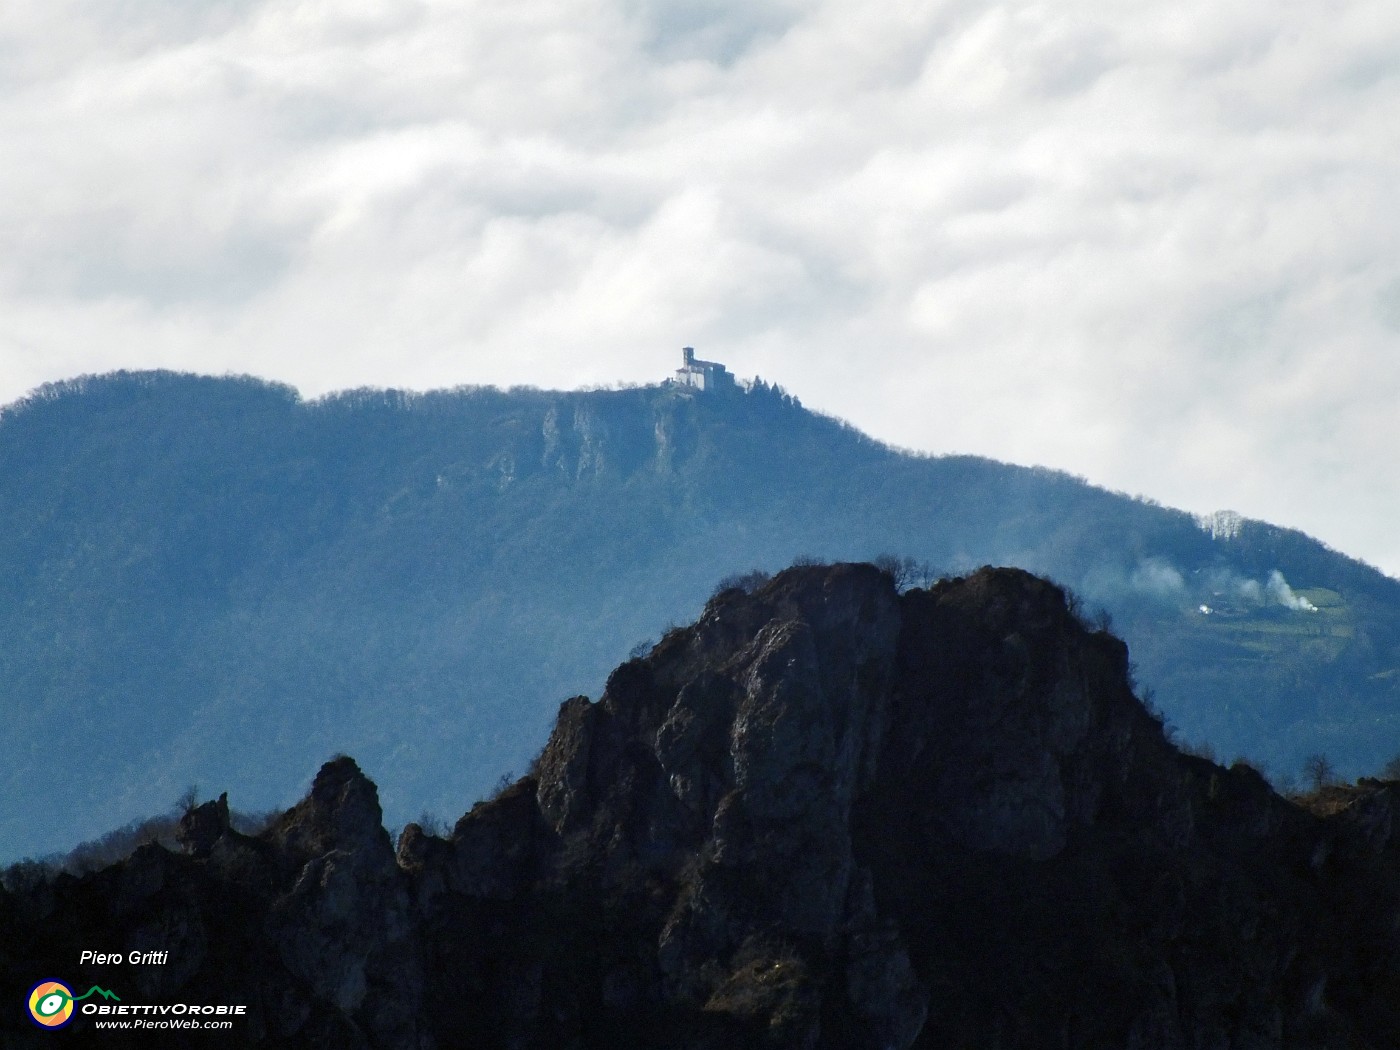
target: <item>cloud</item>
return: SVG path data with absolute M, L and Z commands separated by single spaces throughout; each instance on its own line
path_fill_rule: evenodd
M 479 382 L 565 385 L 660 378 L 682 343 L 785 385 L 808 401 L 900 445 L 1055 465 L 1199 512 L 1224 506 L 1312 531 L 1340 548 L 1400 570 L 1400 549 L 1387 524 L 1400 510 L 1388 460 L 1398 438 L 1400 229 L 1392 199 L 1400 170 L 1400 15 L 1381 3 L 1060 3 L 648 0 L 159 0 L 14 0 L 0 25 L 0 402 L 74 372 L 149 366 L 260 373 L 317 392 L 364 383 L 424 387 Z

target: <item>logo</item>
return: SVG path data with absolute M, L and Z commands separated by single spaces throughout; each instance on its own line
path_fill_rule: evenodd
M 54 1029 L 62 1027 L 71 1021 L 74 1011 L 74 1004 L 96 994 L 106 999 L 121 1000 L 114 993 L 94 985 L 83 995 L 75 997 L 67 986 L 58 981 L 49 980 L 38 983 L 31 991 L 28 998 L 28 1007 L 32 1020 L 42 1027 Z

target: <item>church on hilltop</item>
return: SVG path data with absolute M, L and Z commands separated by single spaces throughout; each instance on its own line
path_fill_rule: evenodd
M 693 347 L 684 347 L 682 351 L 683 355 L 683 366 L 676 371 L 674 380 L 676 384 L 703 391 L 731 388 L 735 387 L 735 376 L 720 363 L 696 359 Z

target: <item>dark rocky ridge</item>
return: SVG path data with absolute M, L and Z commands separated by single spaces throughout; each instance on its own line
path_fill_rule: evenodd
M 12 1004 L 40 977 L 119 981 L 113 973 L 76 967 L 82 947 L 169 949 L 170 965 L 118 971 L 131 1002 L 246 1002 L 250 1016 L 218 1046 L 355 1047 L 889 1047 L 1376 1048 L 1400 1046 L 1400 877 L 1396 785 L 1370 782 L 1337 798 L 1336 813 L 1324 819 L 1282 800 L 1247 766 L 1228 769 L 1177 752 L 1131 691 L 1126 647 L 1108 634 L 1085 629 L 1054 585 L 1015 570 L 990 570 L 903 595 L 869 565 L 790 569 L 754 594 L 721 592 L 694 626 L 672 632 L 645 658 L 618 667 L 600 701 L 568 700 L 533 773 L 464 816 L 445 840 L 410 825 L 392 850 L 373 785 L 347 757 L 326 764 L 307 797 L 256 838 L 230 829 L 226 799 L 192 810 L 183 827 L 184 855 L 149 846 L 104 872 L 0 895 L 0 975 Z M 0 1020 L 0 1043 L 35 1047 L 52 1038 L 9 1011 Z M 79 1021 L 71 1035 L 113 1047 L 149 1042 L 150 1034 L 85 1033 Z

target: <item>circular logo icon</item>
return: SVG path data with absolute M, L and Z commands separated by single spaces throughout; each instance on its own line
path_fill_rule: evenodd
M 74 1012 L 74 1000 L 70 989 L 60 982 L 49 980 L 38 983 L 31 991 L 28 998 L 28 1007 L 32 1018 L 36 1024 L 48 1028 L 59 1028 L 70 1022 Z

